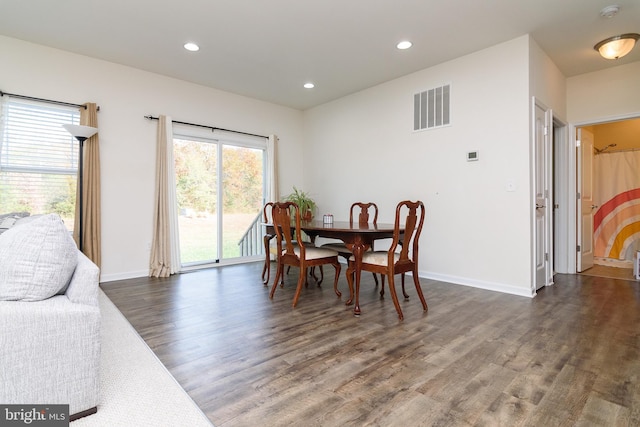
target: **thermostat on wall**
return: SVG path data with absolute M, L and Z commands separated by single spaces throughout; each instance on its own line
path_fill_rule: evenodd
M 467 153 L 467 161 L 477 161 L 479 158 L 479 152 L 477 151 L 472 151 Z

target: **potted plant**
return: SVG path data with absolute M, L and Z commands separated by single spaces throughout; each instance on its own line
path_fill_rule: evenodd
M 293 189 L 294 190 L 291 194 L 287 195 L 285 199 L 286 201 L 295 203 L 298 205 L 302 219 L 308 221 L 312 219 L 315 212 L 317 206 L 314 200 L 310 198 L 310 196 L 303 191 L 299 190 L 294 186 Z

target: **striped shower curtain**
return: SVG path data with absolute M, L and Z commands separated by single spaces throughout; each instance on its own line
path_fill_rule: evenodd
M 594 161 L 594 199 L 595 205 L 599 206 L 594 217 L 594 253 L 596 257 L 618 260 L 633 260 L 636 252 L 640 249 L 640 150 L 603 153 L 596 155 Z

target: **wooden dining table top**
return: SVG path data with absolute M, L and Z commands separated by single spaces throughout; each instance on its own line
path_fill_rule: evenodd
M 301 227 L 303 230 L 316 231 L 326 231 L 329 233 L 339 232 L 360 233 L 370 233 L 374 234 L 381 233 L 393 233 L 394 229 L 394 224 L 379 223 L 375 224 L 369 223 L 364 223 L 345 221 L 335 221 L 331 223 L 325 223 L 320 219 L 316 220 L 306 221 L 301 221 Z

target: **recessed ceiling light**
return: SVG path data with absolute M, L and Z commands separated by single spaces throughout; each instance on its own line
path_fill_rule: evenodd
M 315 87 L 315 85 L 313 83 L 309 82 L 304 84 L 304 88 L 309 89 L 311 89 Z
M 184 44 L 184 48 L 189 51 L 195 52 L 199 50 L 200 49 L 198 45 L 194 43 L 190 42 Z
M 402 41 L 398 43 L 396 47 L 401 50 L 409 49 L 412 45 L 412 42 L 408 41 Z

